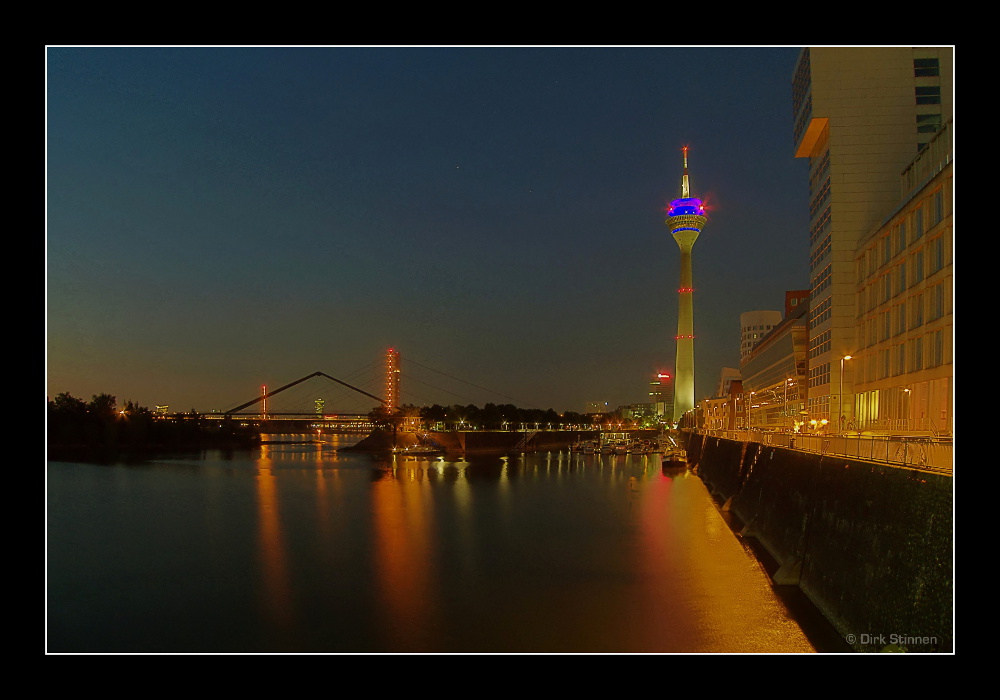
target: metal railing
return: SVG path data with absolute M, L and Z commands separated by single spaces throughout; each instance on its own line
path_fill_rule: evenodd
M 702 433 L 745 442 L 751 442 L 823 454 L 847 457 L 949 474 L 953 473 L 953 440 L 926 436 L 912 436 L 865 434 L 809 434 L 755 430 L 724 431 L 720 430 L 701 431 Z

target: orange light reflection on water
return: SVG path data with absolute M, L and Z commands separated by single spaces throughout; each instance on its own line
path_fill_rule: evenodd
M 280 634 L 290 633 L 294 626 L 293 599 L 286 550 L 283 538 L 278 503 L 277 482 L 265 447 L 258 463 L 257 477 L 258 549 L 260 555 L 262 587 L 262 608 L 267 614 L 270 622 Z
M 434 588 L 435 575 L 431 565 L 434 560 L 434 545 L 429 536 L 434 528 L 433 505 L 427 488 L 412 488 L 425 480 L 424 466 L 396 461 L 394 456 L 392 466 L 393 478 L 374 483 L 371 502 L 376 586 L 378 590 L 380 626 L 389 647 L 401 651 L 423 651 L 431 623 L 437 619 L 437 603 Z
M 690 613 L 687 617 L 671 615 L 673 622 L 690 619 L 689 627 L 682 632 L 688 651 L 739 653 L 807 653 L 817 651 L 774 591 L 766 572 L 738 541 L 710 499 L 701 496 L 707 490 L 701 480 L 687 471 L 652 481 L 642 502 L 643 543 L 637 550 L 646 559 L 641 568 L 657 573 L 648 580 L 659 583 L 660 589 L 648 591 L 649 599 L 664 604 L 682 604 Z M 668 582 L 672 590 L 662 590 L 663 582 Z M 686 572 L 687 578 L 678 578 L 678 572 Z

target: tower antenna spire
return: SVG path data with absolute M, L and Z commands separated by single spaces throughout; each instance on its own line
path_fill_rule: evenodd
M 683 160 L 683 169 L 681 193 L 681 198 L 689 198 L 690 196 L 689 178 L 688 171 L 688 146 L 682 146 Z

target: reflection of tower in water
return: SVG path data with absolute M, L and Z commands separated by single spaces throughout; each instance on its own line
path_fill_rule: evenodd
M 400 405 L 399 384 L 400 379 L 399 360 L 399 353 L 392 348 L 388 348 L 386 355 L 386 406 L 390 408 L 395 408 Z
M 681 198 L 673 200 L 668 207 L 666 223 L 681 252 L 681 260 L 676 348 L 673 418 L 675 422 L 687 411 L 694 407 L 694 345 L 693 322 L 693 273 L 692 256 L 693 246 L 707 220 L 704 203 L 699 199 L 690 197 L 687 155 L 688 148 L 684 146 L 683 151 L 684 167 L 682 179 Z

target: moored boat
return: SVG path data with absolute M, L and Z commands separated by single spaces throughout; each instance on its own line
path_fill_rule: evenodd
M 629 447 L 629 452 L 632 454 L 650 454 L 652 451 L 652 444 L 647 440 L 636 440 L 631 443 Z
M 664 470 L 671 469 L 686 469 L 688 465 L 685 449 L 675 447 L 664 452 L 662 458 L 662 467 Z
M 443 449 L 429 444 L 417 444 L 413 445 L 400 447 L 394 447 L 393 452 L 397 454 L 410 455 L 436 455 L 443 454 Z

